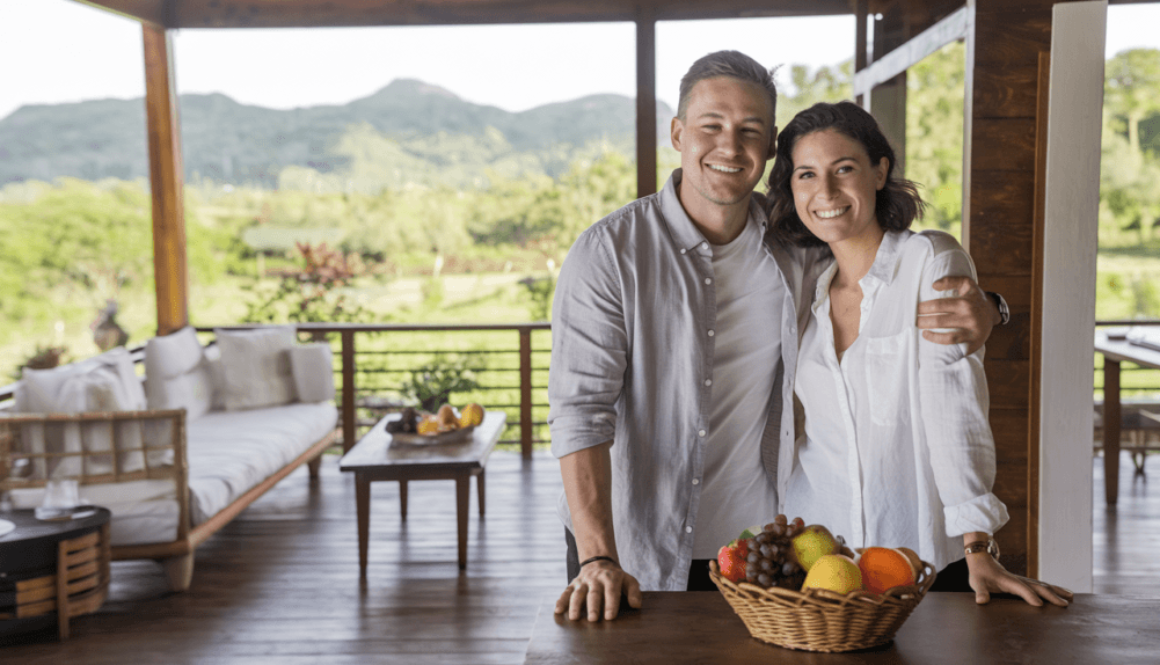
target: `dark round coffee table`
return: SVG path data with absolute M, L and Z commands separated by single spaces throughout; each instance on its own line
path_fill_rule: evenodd
M 0 511 L 0 519 L 15 523 L 16 529 L 0 537 L 0 636 L 22 633 L 47 627 L 56 621 L 60 638 L 65 640 L 69 634 L 69 620 L 73 617 L 97 611 L 107 596 L 110 575 L 109 510 L 94 506 L 90 514 L 81 508 L 74 512 L 79 518 L 45 522 L 36 518 L 33 510 Z

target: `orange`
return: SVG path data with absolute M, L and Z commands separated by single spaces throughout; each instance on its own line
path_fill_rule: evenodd
M 915 574 L 909 558 L 901 552 L 895 549 L 879 547 L 870 547 L 863 550 L 858 563 L 862 573 L 863 586 L 868 591 L 875 594 L 881 594 L 892 587 L 915 585 Z

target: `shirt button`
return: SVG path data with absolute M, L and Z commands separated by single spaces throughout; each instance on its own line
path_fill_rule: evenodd
M 715 334 L 714 330 L 708 330 L 707 334 L 708 334 L 709 337 L 713 337 Z
M 691 526 L 686 526 L 685 531 L 686 529 L 686 533 L 692 533 L 693 530 Z
M 685 253 L 686 255 L 686 249 L 682 248 L 681 250 L 680 248 L 680 254 L 684 255 Z
M 701 437 L 705 437 L 706 435 L 706 431 L 702 429 L 698 431 L 698 436 Z
M 708 244 L 707 242 L 703 242 L 701 246 L 702 249 L 708 249 Z
M 704 381 L 704 385 L 707 387 L 712 385 L 712 381 L 711 379 L 707 379 Z
M 712 283 L 712 279 L 710 278 L 706 278 L 705 280 L 705 284 L 708 285 Z
M 700 480 L 696 478 L 695 477 L 692 481 L 692 484 L 695 485 L 699 485 Z

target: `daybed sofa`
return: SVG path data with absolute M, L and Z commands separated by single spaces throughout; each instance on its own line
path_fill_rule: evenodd
M 89 360 L 49 371 L 26 370 L 13 409 L 0 417 L 0 489 L 6 489 L 16 508 L 33 508 L 42 502 L 45 482 L 58 478 L 77 478 L 83 501 L 111 509 L 112 559 L 156 559 L 164 564 L 171 590 L 186 590 L 191 583 L 194 549 L 285 476 L 305 463 L 316 479 L 321 455 L 338 436 L 330 348 L 323 343 L 299 345 L 293 327 L 281 326 L 241 331 L 215 330 L 215 344 L 203 348 L 191 327 L 148 341 L 144 352 L 145 380 L 137 376 L 130 353 L 120 348 Z

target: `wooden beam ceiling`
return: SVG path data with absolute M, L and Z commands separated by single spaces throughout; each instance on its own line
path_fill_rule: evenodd
M 171 28 L 264 28 L 434 25 L 633 21 L 643 12 L 658 20 L 675 20 L 775 16 L 837 15 L 851 13 L 850 0 L 395 0 L 387 3 L 382 0 L 78 0 L 125 16 Z

